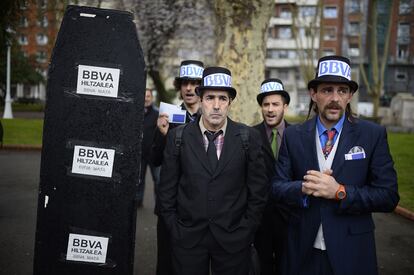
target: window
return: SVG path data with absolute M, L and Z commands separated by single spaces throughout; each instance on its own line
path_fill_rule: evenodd
M 37 52 L 37 61 L 41 63 L 42 63 L 46 62 L 47 56 L 45 51 L 41 51 Z
M 352 57 L 358 57 L 360 55 L 360 51 L 359 46 L 357 43 L 350 43 L 349 46 L 348 51 L 348 55 Z
M 361 4 L 360 0 L 350 0 L 349 3 L 349 12 L 352 13 L 359 13 L 361 10 Z
M 326 48 L 324 50 L 323 48 L 322 55 L 325 56 L 335 55 L 335 51 L 334 49 Z
M 44 16 L 38 21 L 38 25 L 41 27 L 47 27 L 48 25 L 48 20 L 46 16 Z
M 26 35 L 20 35 L 18 41 L 20 45 L 28 45 L 28 40 Z
M 360 33 L 360 23 L 358 22 L 350 22 L 349 25 L 349 34 L 354 35 L 356 35 Z
M 288 80 L 289 76 L 289 70 L 287 69 L 279 69 L 278 72 L 278 78 L 284 80 L 282 81 L 287 80 Z
M 271 27 L 270 29 L 269 27 L 268 34 L 269 38 L 277 38 L 277 31 L 276 27 Z
M 47 6 L 47 0 L 37 0 L 38 4 L 39 7 L 43 9 L 45 9 Z
M 279 27 L 279 33 L 278 31 L 279 36 L 278 37 L 282 39 L 288 39 L 292 38 L 292 34 L 291 29 L 290 27 Z
M 42 33 L 38 33 L 40 34 L 37 34 L 36 38 L 38 46 L 39 45 L 46 45 L 48 41 L 48 40 L 47 36 Z
M 299 7 L 299 13 L 300 17 L 311 17 L 316 15 L 316 7 L 314 6 L 303 6 Z
M 324 40 L 336 40 L 336 27 L 325 27 L 324 30 L 323 37 L 324 35 Z
M 407 72 L 405 71 L 397 70 L 395 73 L 395 79 L 396 81 L 403 82 L 407 81 L 408 77 Z
M 337 18 L 338 16 L 337 12 L 337 8 L 334 6 L 325 6 L 323 12 L 324 19 L 325 18 Z
M 289 19 L 293 16 L 292 15 L 291 11 L 289 7 L 282 7 L 280 11 L 280 18 Z
M 408 23 L 399 23 L 398 27 L 397 36 L 397 40 L 399 44 L 409 44 L 410 40 L 410 24 Z
M 19 23 L 21 27 L 27 27 L 28 25 L 28 21 L 26 17 L 24 16 L 23 15 L 20 19 L 20 22 Z
M 397 44 L 397 59 L 400 61 L 407 61 L 409 56 L 409 45 L 405 45 Z
M 399 14 L 407 14 L 411 13 L 412 9 L 414 5 L 414 1 L 412 0 L 400 0 L 399 5 Z

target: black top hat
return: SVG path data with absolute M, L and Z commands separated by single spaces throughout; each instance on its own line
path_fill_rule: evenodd
M 203 62 L 195 60 L 185 60 L 181 62 L 179 76 L 175 78 L 176 81 L 187 80 L 194 80 L 198 81 L 201 80 L 204 68 L 204 66 Z
M 289 94 L 285 91 L 284 86 L 281 80 L 274 78 L 269 78 L 271 79 L 267 79 L 262 82 L 260 91 L 258 95 L 257 96 L 257 102 L 261 105 L 263 100 L 266 96 L 274 94 L 278 94 L 284 97 L 286 104 L 290 104 L 290 98 Z
M 318 64 L 317 70 L 315 78 L 308 83 L 308 89 L 315 88 L 318 84 L 323 83 L 343 83 L 347 84 L 351 88 L 352 92 L 356 92 L 358 88 L 358 84 L 354 81 L 351 80 L 351 71 L 350 62 L 348 58 L 341 56 L 337 56 L 326 56 L 319 59 Z
M 201 98 L 203 90 L 216 90 L 225 91 L 229 92 L 229 95 L 233 100 L 236 96 L 237 92 L 232 86 L 232 79 L 230 70 L 222 67 L 208 67 L 203 71 L 202 81 L 201 85 L 196 88 L 196 92 Z

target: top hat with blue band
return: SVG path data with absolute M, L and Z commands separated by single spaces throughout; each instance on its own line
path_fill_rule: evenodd
M 201 61 L 193 60 L 185 60 L 181 62 L 179 76 L 174 79 L 177 81 L 187 80 L 191 80 L 200 81 L 201 80 L 204 69 L 204 65 Z
M 285 91 L 282 81 L 278 79 L 274 78 L 269 78 L 271 79 L 267 79 L 262 82 L 260 91 L 258 95 L 257 96 L 257 101 L 259 105 L 261 105 L 263 101 L 264 98 L 269 95 L 278 94 L 284 97 L 286 104 L 290 104 L 290 98 L 289 94 Z
M 318 84 L 323 83 L 343 83 L 348 85 L 352 91 L 352 92 L 356 92 L 358 88 L 358 84 L 354 81 L 351 80 L 351 71 L 350 62 L 348 58 L 341 56 L 337 56 L 326 56 L 319 59 L 318 64 L 317 70 L 315 78 L 308 83 L 308 89 L 312 88 L 316 88 Z
M 236 96 L 237 92 L 232 86 L 232 81 L 231 72 L 227 68 L 219 67 L 209 67 L 204 70 L 201 85 L 196 88 L 197 93 L 201 98 L 203 90 L 216 90 L 225 91 L 229 92 L 229 95 L 233 100 Z

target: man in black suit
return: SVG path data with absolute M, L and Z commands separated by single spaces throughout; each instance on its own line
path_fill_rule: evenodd
M 231 103 L 237 92 L 231 85 L 231 74 L 228 69 L 220 67 L 211 67 L 204 70 L 202 83 L 196 90 L 200 97 L 201 115 L 195 123 L 187 124 L 182 131 L 181 144 L 177 150 L 176 135 L 178 128 L 174 129 L 168 134 L 161 175 L 159 195 L 162 216 L 169 230 L 172 244 L 174 273 L 178 275 L 208 275 L 211 267 L 212 274 L 231 275 L 247 275 L 250 261 L 250 245 L 253 241 L 255 232 L 260 222 L 261 216 L 267 200 L 267 179 L 265 173 L 259 133 L 252 128 L 235 122 L 227 117 Z
M 275 165 L 277 158 L 277 153 L 281 143 L 283 133 L 288 124 L 284 119 L 284 115 L 287 110 L 290 100 L 290 96 L 285 90 L 282 82 L 278 79 L 267 79 L 262 82 L 260 93 L 257 96 L 257 101 L 261 108 L 263 120 L 260 124 L 254 126 L 261 134 L 263 144 L 262 149 L 264 157 L 266 169 L 266 175 L 270 180 L 275 174 Z M 283 251 L 283 243 L 287 233 L 286 218 L 287 220 L 287 211 L 283 205 L 278 205 L 269 198 L 268 202 L 266 206 L 260 226 L 256 234 L 255 241 L 255 246 L 259 255 L 262 275 L 270 275 L 279 274 L 280 259 L 280 255 Z
M 181 105 L 182 110 L 186 110 L 186 118 L 185 123 L 189 123 L 194 122 L 199 114 L 199 98 L 195 90 L 200 84 L 204 68 L 204 64 L 200 61 L 196 60 L 182 60 L 180 67 L 179 76 L 176 77 L 174 81 L 174 86 L 180 97 L 183 101 Z M 158 218 L 157 223 L 157 256 L 156 275 L 172 275 L 171 248 L 169 241 L 169 235 L 165 224 L 161 218 Z M 168 116 L 166 113 L 160 113 L 157 122 L 157 128 L 155 132 L 151 150 L 151 161 L 153 165 L 158 166 L 162 165 L 163 155 L 167 138 L 167 133 L 172 129 L 180 125 L 175 123 L 169 123 Z M 155 215 L 158 215 L 158 196 L 156 197 Z
M 159 167 L 153 165 L 150 161 L 151 148 L 154 135 L 157 125 L 158 114 L 158 110 L 153 104 L 153 95 L 151 89 L 147 88 L 145 93 L 144 110 L 144 117 L 143 134 L 142 147 L 141 170 L 141 174 L 140 183 L 138 187 L 137 198 L 137 206 L 141 207 L 143 203 L 143 199 L 145 188 L 145 181 L 147 168 L 149 165 L 152 178 L 154 183 L 154 187 L 158 184 L 159 174 Z M 153 189 L 156 190 L 156 188 Z

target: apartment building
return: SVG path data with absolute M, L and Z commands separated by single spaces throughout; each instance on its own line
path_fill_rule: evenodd
M 63 7 L 57 4 L 58 1 L 38 0 L 34 0 L 30 1 L 24 1 L 21 7 L 21 11 L 22 15 L 16 30 L 16 39 L 23 53 L 27 57 L 34 57 L 36 65 L 40 72 L 46 79 L 47 75 L 48 66 L 51 54 L 57 34 L 60 23 L 59 15 L 60 17 L 63 13 Z M 28 98 L 44 100 L 46 96 L 45 82 L 37 85 L 31 85 L 17 84 L 15 88 L 14 98 Z

